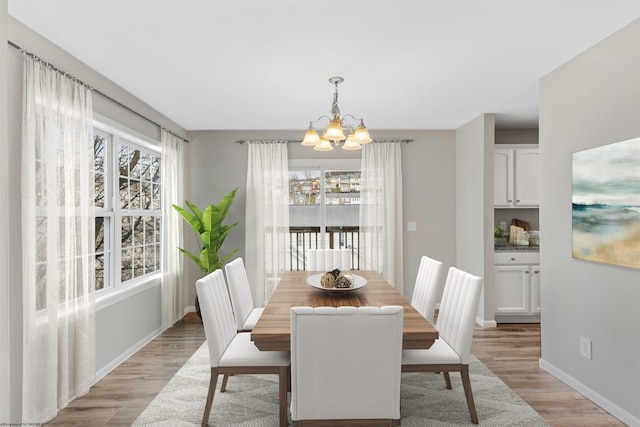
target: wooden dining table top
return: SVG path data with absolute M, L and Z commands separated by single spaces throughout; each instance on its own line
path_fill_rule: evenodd
M 267 304 L 260 318 L 251 333 L 251 339 L 258 349 L 265 351 L 290 351 L 290 308 L 297 306 L 309 306 L 313 307 L 328 306 L 334 307 L 343 306 L 373 306 L 398 305 L 404 307 L 403 332 L 403 349 L 428 349 L 438 337 L 438 332 L 435 327 L 416 311 L 406 299 L 377 272 L 371 271 L 357 271 L 351 272 L 367 279 L 367 284 L 359 289 L 343 292 L 330 292 L 315 288 L 306 283 L 307 277 L 321 272 L 298 271 L 300 272 L 285 272 Z

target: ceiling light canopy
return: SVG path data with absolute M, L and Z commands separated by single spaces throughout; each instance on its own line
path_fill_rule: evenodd
M 345 140 L 342 148 L 345 150 L 358 150 L 362 148 L 361 145 L 372 141 L 362 119 L 359 119 L 350 114 L 341 117 L 338 105 L 338 85 L 345 80 L 341 77 L 333 77 L 328 80 L 335 88 L 331 110 L 331 117 L 324 115 L 320 117 L 315 121 L 310 121 L 309 128 L 306 133 L 302 142 L 303 146 L 311 146 L 317 151 L 330 151 L 334 149 L 334 145 L 338 146 L 341 140 Z M 313 126 L 313 125 L 323 119 L 328 119 L 329 123 L 320 136 Z M 349 132 L 345 138 L 345 129 Z

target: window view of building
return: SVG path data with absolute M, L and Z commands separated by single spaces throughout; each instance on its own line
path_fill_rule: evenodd
M 321 248 L 331 249 L 336 248 L 347 248 L 352 250 L 352 265 L 357 268 L 357 259 L 359 224 L 360 186 L 360 170 L 340 170 L 324 168 L 305 168 L 296 170 L 290 168 L 289 177 L 290 263 L 290 270 L 304 270 L 305 253 L 308 249 Z

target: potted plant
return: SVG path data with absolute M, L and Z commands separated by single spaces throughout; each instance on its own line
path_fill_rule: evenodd
M 502 246 L 506 246 L 506 240 L 505 231 L 502 227 L 498 226 L 494 227 L 494 245 L 499 247 Z
M 185 201 L 189 211 L 174 204 L 174 208 L 188 223 L 194 232 L 199 243 L 199 251 L 198 255 L 193 254 L 183 248 L 178 248 L 181 252 L 194 261 L 202 272 L 206 275 L 223 267 L 228 260 L 240 250 L 237 248 L 221 258 L 219 252 L 229 232 L 241 222 L 239 221 L 231 225 L 222 224 L 234 198 L 238 188 L 236 188 L 224 196 L 217 204 L 212 204 L 201 210 L 191 202 Z M 201 317 L 198 299 L 196 295 L 195 305 L 197 314 Z

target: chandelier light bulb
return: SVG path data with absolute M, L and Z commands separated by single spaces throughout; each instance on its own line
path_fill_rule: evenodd
M 335 117 L 328 126 L 325 130 L 324 137 L 337 143 L 345 138 L 344 132 L 339 117 Z
M 343 145 L 342 149 L 345 150 L 359 150 L 362 148 L 360 144 L 354 139 L 354 133 L 353 131 L 349 133 L 349 134 Z
M 320 143 L 320 137 L 317 131 L 310 125 L 310 126 L 306 133 L 302 142 L 302 145 L 307 146 L 315 146 Z
M 354 139 L 360 144 L 368 143 L 372 142 L 372 140 L 369 135 L 368 131 L 364 125 L 362 119 L 360 124 L 354 133 Z
M 314 146 L 313 149 L 316 151 L 331 151 L 333 150 L 333 146 L 331 144 L 330 140 L 325 138 L 323 135 L 321 138 L 320 136 L 320 143 Z

